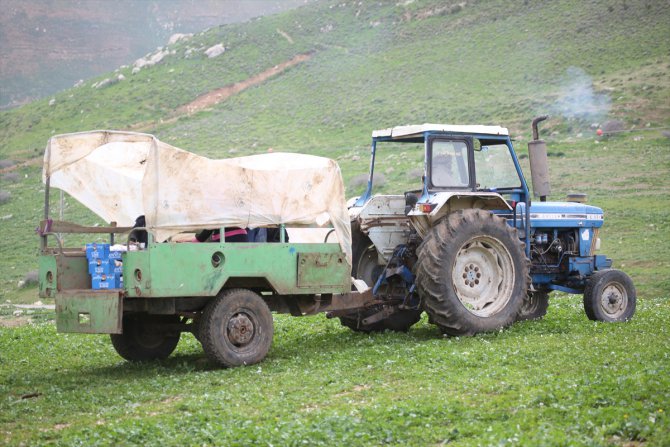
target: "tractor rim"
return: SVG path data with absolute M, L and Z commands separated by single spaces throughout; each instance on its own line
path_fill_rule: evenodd
M 628 301 L 628 295 L 624 286 L 617 282 L 613 282 L 606 285 L 603 289 L 601 300 L 601 305 L 605 313 L 612 318 L 619 318 L 625 313 Z
M 452 273 L 452 283 L 456 294 L 462 304 L 470 313 L 482 317 L 489 317 L 496 314 L 505 307 L 512 297 L 515 276 L 514 265 L 511 255 L 505 245 L 497 239 L 490 236 L 477 236 L 467 241 L 459 250 L 454 262 Z

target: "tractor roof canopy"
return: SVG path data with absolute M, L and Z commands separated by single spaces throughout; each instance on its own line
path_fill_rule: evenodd
M 116 222 L 121 226 L 132 226 L 138 216 L 145 215 L 147 227 L 159 242 L 181 232 L 224 227 L 264 227 L 282 224 L 300 226 L 323 226 L 330 222 L 334 228 L 343 250 L 351 261 L 351 233 L 343 183 L 338 163 L 328 158 L 292 153 L 274 153 L 216 160 L 197 155 L 169 145 L 148 134 L 102 130 L 53 136 L 49 141 L 44 156 L 43 181 L 68 193 L 107 222 Z
M 419 125 L 408 125 L 378 130 L 372 132 L 372 137 L 380 139 L 400 140 L 422 138 L 425 132 L 446 132 L 451 133 L 476 134 L 502 136 L 509 136 L 508 129 L 498 126 L 467 125 L 431 124 L 428 123 Z

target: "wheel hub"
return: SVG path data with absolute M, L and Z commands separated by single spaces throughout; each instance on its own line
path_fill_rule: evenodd
M 470 287 L 474 287 L 479 284 L 482 276 L 479 266 L 473 264 L 465 265 L 463 276 L 465 285 Z
M 611 316 L 615 318 L 623 314 L 626 308 L 628 298 L 624 287 L 617 283 L 613 283 L 606 286 L 603 290 L 601 302 L 604 311 Z
M 227 327 L 227 332 L 228 338 L 235 346 L 242 346 L 249 343 L 253 337 L 254 333 L 254 325 L 250 318 L 245 313 L 238 313 L 229 320 Z
M 506 247 L 498 240 L 489 236 L 479 236 L 470 240 L 462 246 L 456 257 L 452 272 L 452 283 L 459 299 L 466 309 L 475 315 L 487 317 L 495 314 L 503 308 L 511 298 L 514 285 L 514 268 L 511 256 Z

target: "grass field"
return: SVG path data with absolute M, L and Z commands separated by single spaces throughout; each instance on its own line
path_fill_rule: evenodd
M 670 139 L 661 133 L 670 123 L 670 5 L 646 0 L 513 2 L 508 0 L 455 2 L 431 0 L 409 2 L 317 2 L 288 13 L 212 29 L 174 46 L 175 54 L 135 75 L 121 68 L 127 80 L 99 90 L 90 87 L 108 74 L 56 95 L 53 107 L 45 100 L 0 113 L 0 428 L 0 445 L 437 445 L 670 446 L 670 333 Z M 349 197 L 362 192 L 359 176 L 368 170 L 369 131 L 394 125 L 427 122 L 500 125 L 509 127 L 523 158 L 533 116 L 546 112 L 553 117 L 541 127 L 549 146 L 553 199 L 560 200 L 569 192 L 588 192 L 588 203 L 605 209 L 601 251 L 632 277 L 638 292 L 638 311 L 631 323 L 608 325 L 587 321 L 578 296 L 555 294 L 545 320 L 518 324 L 505 331 L 468 338 L 444 338 L 424 319 L 406 334 L 358 335 L 321 316 L 302 319 L 276 316 L 275 341 L 265 362 L 252 367 L 223 370 L 209 364 L 193 336 L 185 333 L 175 354 L 165 362 L 131 365 L 118 358 L 106 336 L 56 334 L 53 310 L 16 307 L 38 300 L 35 286 L 17 286 L 37 267 L 38 239 L 33 232 L 43 214 L 40 152 L 51 134 L 102 128 L 135 129 L 151 132 L 170 144 L 215 158 L 283 150 L 328 156 L 340 162 Z M 308 51 L 312 58 L 199 114 L 176 116 L 174 111 L 203 93 L 241 81 Z M 416 161 L 401 153 L 389 153 L 380 192 L 400 192 L 418 185 Z M 62 217 L 85 225 L 103 222 L 65 195 Z M 597 139 L 592 124 L 617 119 L 627 132 Z M 200 50 L 222 41 L 228 49 L 221 58 L 207 59 Z M 53 215 L 59 214 L 59 193 L 52 192 Z
M 133 365 L 120 360 L 106 336 L 58 335 L 47 315 L 38 317 L 38 323 L 0 332 L 0 397 L 0 441 L 6 445 L 125 445 L 435 445 L 662 446 L 670 443 L 670 364 L 667 298 L 641 299 L 635 320 L 625 324 L 591 323 L 583 314 L 579 296 L 555 297 L 545 320 L 517 324 L 509 330 L 470 338 L 444 338 L 424 320 L 405 334 L 358 335 L 321 316 L 304 318 L 280 317 L 275 318 L 275 341 L 265 362 L 255 366 L 225 370 L 211 367 L 193 336 L 185 334 L 175 354 L 165 362 Z

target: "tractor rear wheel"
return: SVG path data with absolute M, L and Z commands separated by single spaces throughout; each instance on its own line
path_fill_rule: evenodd
M 518 321 L 529 320 L 535 320 L 543 318 L 547 312 L 549 304 L 549 292 L 545 290 L 536 290 L 538 291 L 529 292 L 525 298 L 518 317 Z
M 417 250 L 418 260 L 415 270 L 417 287 L 430 321 L 438 325 L 443 333 L 454 336 L 471 335 L 510 326 L 517 318 L 530 283 L 529 269 L 524 247 L 516 230 L 507 224 L 505 220 L 487 211 L 478 209 L 468 209 L 453 212 L 433 227 Z
M 254 364 L 263 360 L 269 351 L 273 336 L 273 322 L 272 315 L 266 303 L 258 294 L 246 289 L 231 289 L 222 292 L 208 303 L 204 310 L 199 323 L 199 339 L 207 356 L 213 361 L 225 367 L 231 367 Z
M 179 316 L 171 315 L 125 314 L 122 321 L 123 334 L 111 334 L 112 345 L 120 356 L 129 361 L 141 361 L 165 359 L 175 350 L 180 338 L 180 332 L 170 327 L 180 322 Z
M 627 321 L 632 318 L 636 308 L 636 293 L 635 288 L 631 279 L 628 275 L 621 271 L 613 269 L 606 269 L 594 273 L 588 281 L 584 292 L 583 303 L 586 314 L 589 319 L 606 322 L 618 322 Z
M 363 319 L 381 310 L 381 304 L 365 310 L 358 311 L 346 316 L 339 317 L 341 325 L 354 331 L 367 333 L 387 330 L 399 332 L 406 332 L 421 319 L 422 310 L 399 310 L 383 320 L 368 325 L 361 323 Z M 357 224 L 351 223 L 354 234 L 352 238 L 353 254 L 352 276 L 357 279 L 361 279 L 370 287 L 374 287 L 376 281 L 383 271 L 385 266 L 379 264 L 377 250 L 369 238 L 359 230 Z

